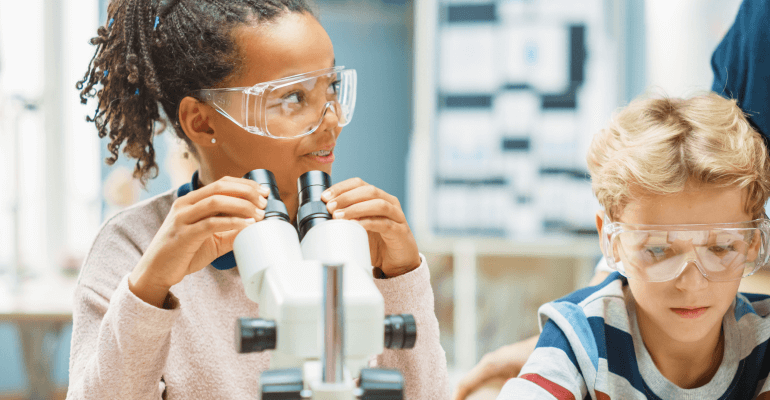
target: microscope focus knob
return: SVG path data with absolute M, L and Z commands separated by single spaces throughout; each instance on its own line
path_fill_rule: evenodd
M 303 376 L 301 368 L 290 368 L 292 369 L 269 370 L 262 373 L 260 378 L 261 392 L 261 400 L 301 400 L 303 388 Z
M 239 353 L 243 353 L 260 352 L 266 350 L 271 350 L 276 348 L 276 344 L 277 334 L 275 321 L 267 320 L 256 318 L 239 318 L 236 333 L 235 344 Z
M 404 382 L 401 373 L 397 370 L 381 369 L 367 368 L 361 370 L 359 385 L 362 394 L 358 397 L 362 400 L 400 400 L 404 398 L 403 395 Z
M 384 322 L 384 347 L 390 349 L 410 349 L 414 347 L 417 337 L 417 329 L 414 317 L 410 314 L 399 314 L 397 315 L 386 315 Z

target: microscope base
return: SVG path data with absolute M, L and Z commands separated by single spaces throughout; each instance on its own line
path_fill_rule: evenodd
M 383 369 L 361 369 L 361 376 L 357 385 L 346 368 L 342 382 L 329 383 L 323 382 L 321 363 L 317 361 L 305 362 L 304 368 L 295 368 L 265 371 L 261 377 L 261 384 L 262 400 L 303 400 L 307 399 L 318 400 L 403 400 L 403 378 L 399 371 Z

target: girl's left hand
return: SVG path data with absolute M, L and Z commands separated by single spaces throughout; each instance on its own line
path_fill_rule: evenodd
M 398 199 L 378 188 L 365 182 L 359 178 L 352 178 L 336 184 L 332 186 L 323 193 L 322 198 L 327 204 L 327 208 L 335 219 L 355 220 L 367 230 L 369 241 L 372 265 L 381 269 L 387 277 L 395 277 L 411 271 L 420 266 L 421 260 L 415 240 L 404 214 Z

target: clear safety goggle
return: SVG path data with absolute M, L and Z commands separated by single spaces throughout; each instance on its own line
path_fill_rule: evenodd
M 694 264 L 703 276 L 710 281 L 733 281 L 751 275 L 767 264 L 770 254 L 768 250 L 770 235 L 770 220 L 764 218 L 738 223 L 674 225 L 639 225 L 611 222 L 605 214 L 602 239 L 603 243 L 603 250 L 609 266 L 628 278 L 649 282 L 662 282 L 674 279 L 680 275 L 689 264 Z
M 311 134 L 318 129 L 327 113 L 335 113 L 339 127 L 347 125 L 353 116 L 356 99 L 356 71 L 339 66 L 261 83 L 248 87 L 197 90 L 191 94 L 214 108 L 220 113 L 250 133 L 277 138 L 295 138 Z

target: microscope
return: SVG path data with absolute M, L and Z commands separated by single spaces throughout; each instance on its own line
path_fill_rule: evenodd
M 331 184 L 331 176 L 321 171 L 309 171 L 298 178 L 299 204 L 296 227 L 291 224 L 286 207 L 281 199 L 273 174 L 266 170 L 254 170 L 244 176 L 270 188 L 264 220 L 245 228 L 234 240 L 234 254 L 247 296 L 260 305 L 260 318 L 240 318 L 236 330 L 237 352 L 244 353 L 272 350 L 271 369 L 260 374 L 261 399 L 378 400 L 403 400 L 403 377 L 398 370 L 367 368 L 370 358 L 381 353 L 385 349 L 410 349 L 416 342 L 416 324 L 412 314 L 384 315 L 384 300 L 373 280 L 367 231 L 356 222 L 347 220 L 333 220 L 320 196 Z

